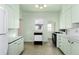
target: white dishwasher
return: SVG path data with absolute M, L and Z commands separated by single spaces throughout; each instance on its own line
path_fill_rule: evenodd
M 43 41 L 43 33 L 34 33 L 34 45 L 42 45 Z

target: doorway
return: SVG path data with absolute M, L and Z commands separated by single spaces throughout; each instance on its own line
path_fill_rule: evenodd
M 47 26 L 48 38 L 49 39 L 53 38 L 52 37 L 52 33 L 56 32 L 55 31 L 55 23 L 54 22 L 52 23 L 48 23 Z

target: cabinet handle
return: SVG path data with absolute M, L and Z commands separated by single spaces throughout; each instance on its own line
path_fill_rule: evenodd
M 68 42 L 70 43 L 69 39 Z
M 74 42 L 71 42 L 72 45 Z
M 75 42 L 71 42 L 68 40 L 69 43 L 73 44 Z

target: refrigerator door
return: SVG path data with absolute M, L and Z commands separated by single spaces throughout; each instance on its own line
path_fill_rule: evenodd
M 6 11 L 2 8 L 0 8 L 0 34 L 5 34 L 7 29 L 6 26 L 7 25 L 6 20 L 8 19 L 5 19 L 6 13 L 5 14 Z
M 7 35 L 0 35 L 0 55 L 6 55 L 8 50 L 8 39 Z

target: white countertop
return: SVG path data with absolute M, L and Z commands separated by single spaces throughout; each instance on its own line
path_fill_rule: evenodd
M 9 39 L 8 38 L 8 43 L 9 43 L 22 37 L 23 36 L 18 36 L 14 37 L 8 37 Z
M 79 35 L 70 35 L 63 34 L 59 35 L 62 36 L 73 42 L 79 42 Z

